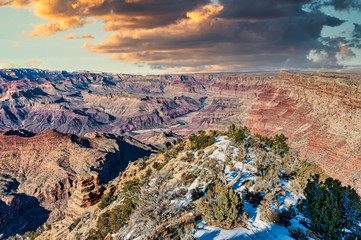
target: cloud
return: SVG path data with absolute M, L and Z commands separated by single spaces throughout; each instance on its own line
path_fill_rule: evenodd
M 33 31 L 29 34 L 31 37 L 48 36 L 52 35 L 56 33 L 64 31 L 72 28 L 76 28 L 84 26 L 86 23 L 85 21 L 78 18 L 70 18 L 68 19 L 62 20 L 56 23 L 51 23 L 47 24 L 37 25 Z
M 32 60 L 34 61 L 30 61 L 26 63 L 26 67 L 29 68 L 36 68 L 40 67 L 43 63 L 42 61 L 36 60 Z
M 92 39 L 96 38 L 92 35 L 88 34 L 86 35 L 84 35 L 79 38 L 83 39 Z
M 64 40 L 68 40 L 79 39 L 92 39 L 96 38 L 94 36 L 89 34 L 83 35 L 79 37 L 75 37 L 75 35 L 76 34 L 72 33 L 70 34 L 65 37 L 64 36 Z
M 112 31 L 128 28 L 150 28 L 168 25 L 186 17 L 186 13 L 196 8 L 209 2 L 209 0 L 181 0 L 183 1 L 174 0 L 92 0 L 0 0 L 0 6 L 4 5 L 18 7 L 31 7 L 36 15 L 48 20 L 56 22 L 52 23 L 39 25 L 30 34 L 31 37 L 48 36 L 63 31 L 74 28 L 81 27 L 88 23 L 86 19 L 90 18 L 103 20 L 105 23 L 105 30 Z
M 287 3 L 294 13 L 302 13 L 295 17 L 292 13 L 288 15 L 282 11 L 277 12 L 283 5 L 277 6 L 260 16 L 244 14 L 245 10 L 240 8 L 236 9 L 230 9 L 236 5 L 236 1 L 220 1 L 220 5 L 208 4 L 187 13 L 187 18 L 179 20 L 177 23 L 150 29 L 131 29 L 127 31 L 119 31 L 106 38 L 104 42 L 96 45 L 87 45 L 83 46 L 97 53 L 113 53 L 112 59 L 127 62 L 144 62 L 155 68 L 166 69 L 186 69 L 190 71 L 197 71 L 201 67 L 212 71 L 216 69 L 238 71 L 245 69 L 262 69 L 266 70 L 274 68 L 293 67 L 307 67 L 313 64 L 307 57 L 310 49 L 319 49 L 323 46 L 318 40 L 323 26 L 339 26 L 343 21 L 319 12 L 302 12 L 302 5 L 299 0 L 296 4 Z M 256 7 L 254 1 L 249 1 L 249 8 Z M 266 8 L 271 8 L 273 4 L 268 4 Z M 261 2 L 258 7 L 262 6 Z
M 72 33 L 70 34 L 65 37 L 64 36 L 64 40 L 70 40 L 75 39 L 75 35 L 76 34 Z
M 16 66 L 16 64 L 10 62 L 4 61 L 0 61 L 0 69 L 6 69 L 15 68 Z
M 335 66 L 354 57 L 353 48 L 361 48 L 358 34 L 361 33 L 361 28 L 357 23 L 352 34 L 340 34 L 341 36 L 321 37 L 321 31 L 325 26 L 334 27 L 340 26 L 344 21 L 325 12 L 324 8 L 332 8 L 336 11 L 345 11 L 359 8 L 361 0 L 218 0 L 216 4 L 209 0 L 51 0 L 0 0 L 0 4 L 18 7 L 26 7 L 32 9 L 37 16 L 50 21 L 48 24 L 38 25 L 29 35 L 33 37 L 47 36 L 70 29 L 78 28 L 99 20 L 104 21 L 104 31 L 113 32 L 104 41 L 97 44 L 84 43 L 83 47 L 97 54 L 111 54 L 113 61 L 131 62 L 149 65 L 156 69 L 165 69 L 173 71 L 215 71 L 266 70 L 281 68 L 304 68 L 322 66 Z M 74 34 L 70 34 L 64 39 L 93 39 L 93 35 L 85 35 L 78 37 Z

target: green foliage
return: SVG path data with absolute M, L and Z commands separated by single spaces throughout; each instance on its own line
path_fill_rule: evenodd
M 329 178 L 323 183 L 321 183 L 317 180 L 309 181 L 305 190 L 306 199 L 301 204 L 301 208 L 305 213 L 309 215 L 313 223 L 312 228 L 315 232 L 317 232 L 327 239 L 340 239 L 342 235 L 342 229 L 351 227 L 361 216 L 361 207 L 360 198 L 357 194 L 356 191 L 349 186 L 347 187 L 342 186 L 340 181 Z
M 214 136 L 206 135 L 205 131 L 199 131 L 199 135 L 198 136 L 194 134 L 193 134 L 189 136 L 189 140 L 191 141 L 191 150 L 199 150 L 199 149 L 207 147 L 213 144 L 215 140 L 215 138 Z
M 179 153 L 184 150 L 184 143 L 183 141 L 179 141 L 178 144 L 173 147 L 173 145 L 170 149 L 168 146 L 168 150 L 164 153 L 165 161 L 164 165 L 168 163 L 171 159 L 176 158 L 178 154 Z
M 140 187 L 140 183 L 139 179 L 136 178 L 125 182 L 123 186 L 123 193 L 128 193 L 126 194 L 133 193 L 139 192 L 141 185 Z
M 240 143 L 245 142 L 245 139 L 246 135 L 250 135 L 250 130 L 245 126 L 237 128 L 234 123 L 229 128 L 228 132 L 226 132 L 226 135 L 234 140 L 235 143 Z
M 155 170 L 159 171 L 166 165 L 164 163 L 154 162 L 152 166 Z
M 81 220 L 81 218 L 77 218 L 68 228 L 70 232 L 78 225 Z
M 146 161 L 142 161 L 139 165 L 139 169 L 140 171 L 144 170 L 147 166 L 147 165 Z
M 47 224 L 46 227 L 46 231 L 52 230 L 50 229 L 52 228 L 51 224 Z
M 118 231 L 128 220 L 134 209 L 134 205 L 130 199 L 126 198 L 125 198 L 122 204 L 118 206 L 111 210 L 109 210 L 99 216 L 96 226 L 97 229 L 95 230 L 90 231 L 86 240 L 104 239 L 108 233 L 114 233 Z
M 28 239 L 33 240 L 37 237 L 41 235 L 41 232 L 39 231 L 32 231 L 30 232 L 26 232 L 24 235 L 24 236 L 30 238 Z
M 227 228 L 244 227 L 247 225 L 248 219 L 247 213 L 243 209 L 243 201 L 237 193 L 230 187 L 218 182 L 214 188 L 214 189 L 208 191 L 206 197 L 201 199 L 201 200 L 197 207 L 203 218 L 207 223 L 218 225 L 216 226 Z
M 295 165 L 293 170 L 295 171 L 298 182 L 305 188 L 308 182 L 311 181 L 316 180 L 316 179 L 321 182 L 324 182 L 328 177 L 327 175 L 322 168 L 318 165 L 314 163 L 310 163 L 304 160 L 300 161 L 299 161 L 297 165 Z
M 108 206 L 115 200 L 116 200 L 117 197 L 113 195 L 114 194 L 110 192 L 110 193 L 107 194 L 102 196 L 102 197 L 101 201 L 98 206 L 99 209 L 103 209 Z
M 263 136 L 259 134 L 254 135 L 261 141 L 265 143 L 267 147 L 268 147 L 274 152 L 282 157 L 289 153 L 289 147 L 287 143 L 286 142 L 288 138 L 283 134 L 277 135 L 276 135 L 273 137 L 269 137 Z

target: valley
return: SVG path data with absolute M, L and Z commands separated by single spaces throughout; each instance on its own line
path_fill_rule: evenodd
M 361 74 L 279 72 L 170 75 L 138 75 L 80 72 L 50 71 L 31 69 L 0 70 L 0 149 L 0 222 L 3 227 L 0 231 L 5 236 L 15 232 L 21 234 L 42 225 L 65 217 L 62 227 L 96 206 L 103 195 L 117 188 L 118 174 L 126 168 L 129 163 L 150 155 L 158 149 L 164 149 L 200 130 L 226 131 L 231 124 L 248 127 L 252 134 L 261 134 L 269 137 L 282 133 L 288 137 L 288 144 L 298 157 L 319 165 L 328 175 L 361 192 L 361 137 L 359 133 L 361 118 Z M 29 214 L 38 215 L 37 219 L 32 221 L 28 218 Z M 31 211 L 30 205 L 37 206 Z

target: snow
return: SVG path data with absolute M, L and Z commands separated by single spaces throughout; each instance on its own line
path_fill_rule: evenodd
M 265 222 L 261 220 L 259 211 L 250 204 L 244 201 L 244 209 L 248 214 L 249 218 L 247 227 L 243 227 L 232 229 L 224 229 L 214 226 L 209 226 L 202 220 L 197 223 L 197 227 L 194 233 L 194 237 L 200 240 L 207 240 L 211 239 L 218 240 L 229 239 L 233 240 L 240 239 L 254 239 L 281 240 L 294 239 L 289 236 L 289 232 L 287 228 L 273 223 Z M 240 170 L 243 170 L 240 177 L 231 187 L 240 193 L 245 187 L 241 185 L 245 179 L 254 181 L 255 179 L 254 175 L 256 171 L 250 164 L 257 157 L 252 149 L 250 149 L 249 154 L 249 158 L 245 167 L 239 162 L 234 162 L 235 167 L 238 171 L 231 172 L 229 166 L 225 169 L 227 181 L 230 182 L 238 176 Z M 293 206 L 295 209 L 296 217 L 290 221 L 291 225 L 288 227 L 295 228 L 299 227 L 308 230 L 298 221 L 306 218 L 298 211 L 297 206 L 298 200 L 304 196 L 298 194 L 298 195 L 289 190 L 290 182 L 279 178 L 279 180 L 285 193 L 284 197 L 280 196 L 279 199 L 280 209 L 284 209 L 288 206 Z M 216 139 L 215 144 L 216 148 L 209 156 L 210 158 L 214 158 L 220 161 L 225 161 L 226 157 L 225 153 L 227 148 L 231 147 L 234 156 L 238 153 L 239 149 L 231 146 L 231 142 L 225 135 Z M 199 184 L 197 179 L 191 186 L 191 188 L 196 188 Z M 211 149 L 206 149 L 204 153 L 210 153 Z
M 245 240 L 250 239 L 254 240 L 257 239 L 262 240 L 260 239 L 274 240 L 272 239 L 285 240 L 292 240 L 287 229 L 276 224 L 264 222 L 260 220 L 256 220 L 248 224 L 247 228 L 223 229 L 218 227 L 212 226 L 208 226 L 201 221 L 197 223 L 197 228 L 194 234 L 194 237 L 200 240 L 210 240 L 208 239 L 220 240 L 233 239 L 231 240 L 239 239 L 243 239 Z

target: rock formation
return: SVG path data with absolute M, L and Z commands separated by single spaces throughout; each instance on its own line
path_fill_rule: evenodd
M 0 129 L 13 129 L 22 128 L 37 132 L 41 132 L 54 128 L 62 132 L 84 135 L 89 132 L 128 133 L 142 141 L 151 141 L 159 146 L 163 146 L 176 139 L 168 134 L 184 137 L 201 129 L 225 130 L 230 124 L 245 124 L 256 132 L 272 135 L 282 132 L 289 137 L 291 146 L 298 150 L 302 157 L 318 162 L 330 175 L 356 187 L 361 191 L 361 173 L 357 172 L 361 165 L 360 134 L 360 74 L 322 73 L 255 73 L 151 75 L 147 76 L 81 72 L 74 73 L 21 69 L 21 70 L 0 70 Z M 68 182 L 61 182 L 62 186 L 66 186 Z
M 1 228 L 0 233 L 14 233 L 32 230 L 46 221 L 53 221 L 64 215 L 64 211 L 67 206 L 68 200 L 73 193 L 73 185 L 76 186 L 75 195 L 80 207 L 96 203 L 99 199 L 103 190 L 100 180 L 106 182 L 118 176 L 119 172 L 127 166 L 129 161 L 133 161 L 151 153 L 151 148 L 130 137 L 99 133 L 88 134 L 86 138 L 70 134 L 64 134 L 53 130 L 37 134 L 23 130 L 11 130 L 0 133 L 0 216 Z M 33 218 L 31 212 L 36 213 L 40 218 Z

